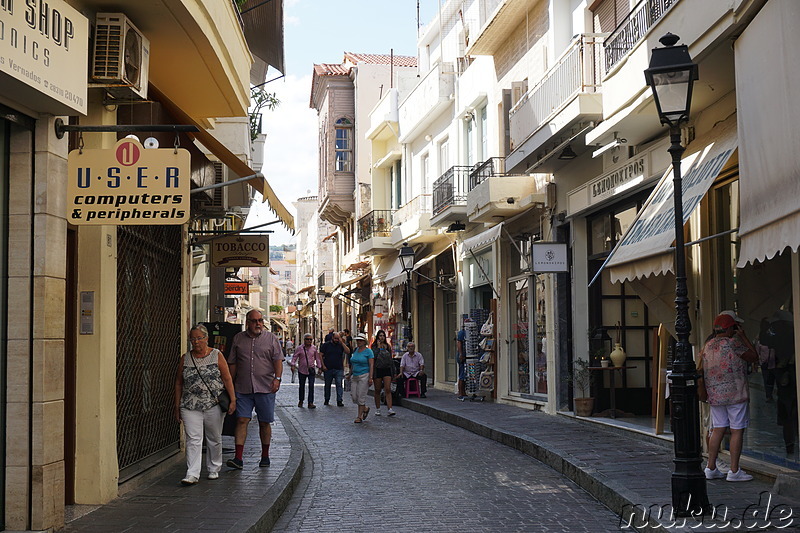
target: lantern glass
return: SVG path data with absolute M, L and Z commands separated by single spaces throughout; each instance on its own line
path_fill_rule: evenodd
M 300 300 L 299 299 L 296 303 L 296 307 L 298 311 L 301 311 L 303 308 L 303 302 Z
M 653 90 L 659 115 L 672 123 L 676 123 L 683 117 L 688 117 L 691 101 L 691 85 L 693 81 L 690 68 L 652 74 Z
M 410 272 L 414 268 L 415 258 L 413 248 L 409 247 L 406 242 L 399 252 L 399 259 L 400 259 L 403 272 Z
M 327 295 L 325 292 L 321 292 L 317 293 L 317 299 L 320 304 L 324 303 L 326 299 Z

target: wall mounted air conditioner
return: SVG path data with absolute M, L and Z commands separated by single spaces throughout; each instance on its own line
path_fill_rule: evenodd
M 95 29 L 91 76 L 96 85 L 89 86 L 103 87 L 115 98 L 137 98 L 146 99 L 147 95 L 150 42 L 123 13 L 98 13 L 95 20 Z

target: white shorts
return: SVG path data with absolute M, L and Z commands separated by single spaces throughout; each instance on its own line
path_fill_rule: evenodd
M 737 404 L 715 406 L 711 404 L 710 409 L 713 428 L 721 428 L 728 427 L 731 429 L 744 429 L 748 427 L 749 423 L 749 402 L 735 403 Z

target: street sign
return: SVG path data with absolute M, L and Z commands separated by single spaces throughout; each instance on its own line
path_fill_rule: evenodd
M 269 241 L 267 236 L 236 235 L 227 237 L 218 238 L 211 242 L 211 261 L 213 266 L 236 267 L 264 267 L 269 266 Z
M 191 164 L 189 151 L 182 149 L 146 149 L 135 139 L 125 138 L 118 141 L 113 149 L 87 149 L 70 151 L 68 158 L 67 210 L 68 221 L 77 225 L 170 225 L 183 224 L 188 220 L 190 212 L 190 186 Z

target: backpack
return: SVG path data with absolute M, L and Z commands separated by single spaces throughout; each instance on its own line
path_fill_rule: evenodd
M 375 367 L 381 369 L 386 369 L 392 367 L 392 357 L 390 352 L 386 349 L 380 348 L 382 349 L 376 349 L 375 358 Z

